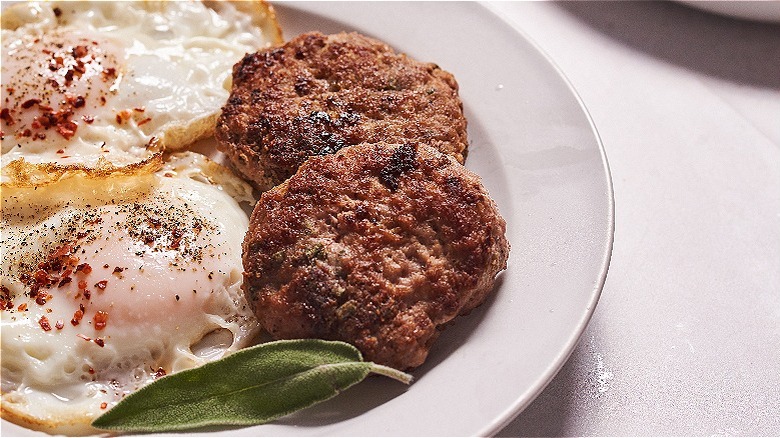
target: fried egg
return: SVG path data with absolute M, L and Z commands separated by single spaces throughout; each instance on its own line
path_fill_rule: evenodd
M 22 158 L 27 163 L 51 163 L 91 168 L 108 165 L 123 166 L 146 159 L 161 149 L 176 150 L 212 134 L 217 116 L 229 94 L 232 66 L 245 54 L 281 41 L 281 34 L 272 10 L 265 3 L 257 1 L 226 2 L 172 1 L 88 2 L 53 1 L 17 3 L 2 10 L 2 88 L 0 92 L 0 124 L 3 166 Z
M 242 272 L 241 245 L 249 218 L 240 202 L 251 201 L 251 188 L 225 168 L 193 152 L 176 153 L 158 172 L 104 177 L 73 175 L 40 187 L 7 187 L 2 189 L 2 257 L 0 267 L 2 417 L 27 427 L 53 432 L 77 433 L 89 429 L 89 422 L 121 400 L 123 396 L 165 375 L 206 363 L 245 346 L 257 335 L 258 325 L 241 292 Z

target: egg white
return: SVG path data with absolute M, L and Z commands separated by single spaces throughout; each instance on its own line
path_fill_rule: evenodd
M 232 67 L 244 54 L 280 41 L 281 37 L 271 10 L 261 2 L 148 1 L 128 2 L 54 1 L 17 3 L 2 11 L 2 86 L 0 96 L 3 166 L 22 158 L 28 163 L 50 163 L 96 167 L 101 158 L 118 167 L 145 159 L 162 148 L 169 150 L 179 149 L 212 133 L 217 114 L 228 97 Z
M 2 289 L 1 329 L 2 407 L 4 418 L 31 428 L 71 433 L 89 429 L 87 424 L 126 395 L 161 376 L 203 364 L 247 345 L 258 332 L 258 325 L 240 290 L 242 276 L 241 245 L 249 218 L 238 202 L 251 199 L 251 188 L 226 169 L 200 155 L 188 152 L 174 156 L 163 169 L 151 174 L 97 178 L 75 175 L 38 188 L 3 188 L 0 278 Z

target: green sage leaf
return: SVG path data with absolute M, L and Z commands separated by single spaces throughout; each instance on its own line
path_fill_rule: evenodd
M 92 426 L 100 429 L 145 432 L 171 431 L 218 425 L 229 425 L 233 426 L 262 424 L 328 399 L 364 379 L 372 371 L 407 383 L 411 383 L 411 376 L 395 369 L 363 361 L 359 351 L 348 343 L 310 339 L 270 342 L 245 349 L 212 363 L 164 377 L 128 396 L 110 410 L 93 421 Z

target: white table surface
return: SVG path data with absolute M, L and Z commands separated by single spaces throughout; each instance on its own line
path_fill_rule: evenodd
M 780 25 L 756 23 L 713 15 L 672 2 L 563 3 L 515 2 L 490 4 L 539 45 L 562 70 L 583 99 L 603 140 L 613 177 L 616 206 L 616 229 L 613 254 L 606 285 L 592 320 L 572 356 L 542 394 L 498 435 L 780 435 Z

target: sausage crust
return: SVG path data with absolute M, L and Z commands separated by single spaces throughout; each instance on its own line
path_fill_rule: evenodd
M 505 222 L 478 177 L 453 158 L 424 145 L 378 143 L 352 146 L 333 154 L 309 159 L 296 174 L 282 184 L 263 194 L 253 212 L 244 245 L 244 291 L 263 327 L 276 338 L 319 338 L 349 342 L 359 348 L 366 359 L 403 370 L 420 366 L 443 326 L 458 315 L 466 314 L 484 301 L 494 286 L 496 275 L 505 268 L 510 248 L 505 235 Z
M 424 143 L 452 156 L 462 164 L 467 154 L 466 123 L 455 77 L 434 64 L 419 62 L 396 52 L 382 42 L 354 33 L 343 33 L 327 36 L 320 33 L 308 33 L 299 36 L 282 46 L 247 55 L 234 66 L 232 92 L 217 123 L 216 134 L 219 149 L 227 155 L 236 169 L 261 190 L 267 190 L 291 176 L 308 157 L 333 153 L 347 146 L 363 143 Z

